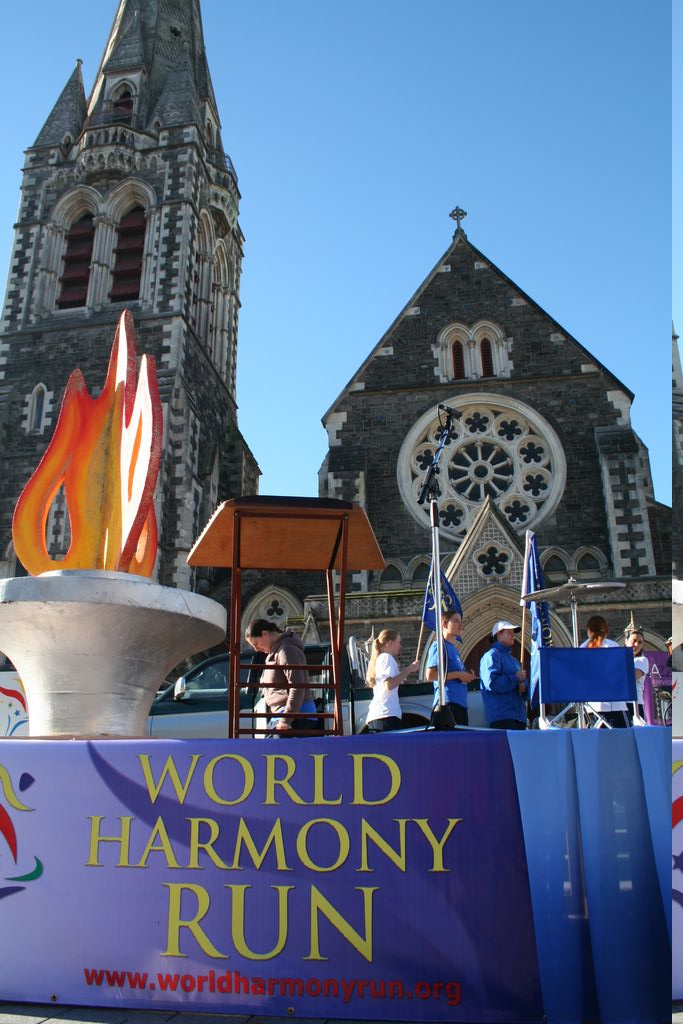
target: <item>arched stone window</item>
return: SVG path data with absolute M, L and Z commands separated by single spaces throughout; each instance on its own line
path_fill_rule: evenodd
M 44 428 L 47 399 L 47 389 L 42 383 L 37 385 L 32 392 L 29 405 L 28 426 L 28 432 L 32 434 L 41 434 Z
M 573 574 L 580 580 L 595 580 L 601 576 L 607 568 L 607 560 L 603 553 L 597 548 L 593 547 L 582 547 L 577 550 L 574 555 L 573 566 Z
M 380 578 L 380 582 L 383 588 L 393 588 L 402 583 L 403 577 L 402 573 L 399 567 L 390 563 L 385 568 L 382 572 Z
M 509 352 L 511 344 L 500 327 L 491 321 L 480 320 L 469 326 L 462 323 L 451 323 L 440 332 L 433 346 L 432 350 L 438 361 L 438 375 L 441 382 L 497 377 L 509 378 L 512 367 Z
M 465 370 L 465 363 L 463 345 L 461 341 L 457 340 L 453 342 L 452 350 L 453 360 L 453 379 L 458 380 L 465 379 L 466 375 Z
M 133 95 L 129 86 L 125 85 L 117 91 L 112 101 L 112 112 L 113 118 L 117 123 L 130 124 L 132 120 L 134 101 Z
M 40 317 L 51 314 L 60 309 L 68 309 L 90 305 L 92 301 L 94 257 L 97 232 L 97 216 L 101 199 L 99 192 L 90 186 L 81 184 L 62 196 L 55 206 L 50 219 L 41 232 L 39 262 L 33 304 L 33 315 Z
M 123 217 L 119 223 L 114 251 L 114 263 L 112 271 L 112 284 L 109 297 L 111 302 L 120 302 L 139 298 L 143 259 L 146 222 L 144 209 L 140 206 L 136 206 Z
M 546 579 L 553 582 L 566 581 L 570 575 L 569 562 L 569 558 L 556 550 L 552 550 L 548 553 L 544 553 L 541 557 L 541 563 L 543 574 Z
M 200 340 L 208 347 L 209 326 L 211 321 L 211 296 L 213 272 L 212 261 L 212 252 L 214 247 L 215 235 L 209 211 L 202 211 L 198 223 L 196 255 L 192 275 L 192 297 L 191 316 L 192 324 Z
M 225 248 L 223 242 L 219 241 L 214 254 L 209 327 L 209 349 L 214 363 L 222 376 L 226 376 L 228 344 L 229 295 L 228 280 L 228 272 Z
M 66 238 L 66 245 L 60 279 L 60 290 L 56 306 L 60 309 L 67 309 L 85 306 L 89 282 L 95 230 L 93 213 L 86 213 L 69 228 Z
M 424 562 L 420 562 L 414 569 L 412 575 L 413 581 L 416 583 L 426 583 L 429 577 L 430 571 L 430 565 Z
M 152 302 L 154 247 L 160 214 L 156 204 L 156 195 L 149 185 L 136 177 L 129 177 L 113 188 L 100 203 L 100 215 L 97 220 L 95 277 L 91 291 L 93 306 L 98 307 L 107 303 L 137 300 L 144 306 Z
M 493 357 L 492 354 L 491 343 L 488 338 L 483 338 L 480 343 L 481 369 L 481 377 L 494 377 Z
M 544 572 L 549 575 L 558 574 L 567 574 L 567 567 L 564 561 L 559 556 L 555 554 L 548 559 L 544 567 Z

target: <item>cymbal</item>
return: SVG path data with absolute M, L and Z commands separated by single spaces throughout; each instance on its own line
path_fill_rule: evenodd
M 626 584 L 615 581 L 592 582 L 582 583 L 571 578 L 567 583 L 551 588 L 547 588 L 524 595 L 523 601 L 547 601 L 571 593 L 581 592 L 588 593 L 621 589 L 625 588 Z

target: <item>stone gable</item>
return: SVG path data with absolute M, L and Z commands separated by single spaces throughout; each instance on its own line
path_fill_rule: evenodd
M 492 581 L 483 577 L 483 567 L 511 594 L 519 591 L 521 576 L 514 543 L 523 550 L 525 529 L 534 529 L 541 552 L 562 549 L 568 572 L 590 550 L 596 578 L 642 580 L 644 586 L 636 613 L 666 639 L 669 610 L 658 582 L 667 562 L 667 537 L 652 491 L 647 452 L 631 428 L 629 412 L 632 395 L 617 378 L 533 300 L 469 242 L 461 231 L 323 418 L 331 443 L 320 473 L 320 494 L 362 501 L 392 573 L 386 579 L 399 576 L 410 586 L 409 566 L 430 553 L 429 516 L 416 499 L 439 438 L 440 404 L 456 410 L 451 440 L 441 451 L 439 514 L 442 562 L 446 567 L 462 544 L 467 544 L 485 499 L 496 509 L 480 539 L 457 570 L 465 601 L 474 601 Z M 367 582 L 371 592 L 382 588 L 382 573 L 374 573 Z M 625 612 L 612 600 L 602 603 L 620 620 Z

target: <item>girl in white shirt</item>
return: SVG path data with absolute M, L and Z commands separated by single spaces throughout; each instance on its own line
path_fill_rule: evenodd
M 646 724 L 644 701 L 644 691 L 645 679 L 650 669 L 649 660 L 644 654 L 644 636 L 639 626 L 632 626 L 626 630 L 625 646 L 633 648 L 637 696 L 638 714 L 637 724 Z
M 607 637 L 608 625 L 606 620 L 600 615 L 592 615 L 586 623 L 587 639 L 581 644 L 581 648 L 601 649 L 620 646 Z M 613 728 L 626 728 L 629 724 L 625 702 L 609 702 L 591 701 L 589 707 L 599 713 L 602 718 Z
M 400 729 L 402 724 L 402 714 L 397 689 L 407 676 L 418 671 L 419 662 L 415 661 L 404 670 L 400 670 L 397 660 L 401 646 L 400 633 L 385 628 L 373 642 L 372 652 L 367 672 L 367 681 L 374 691 L 367 718 L 367 727 L 369 732 L 379 732 Z

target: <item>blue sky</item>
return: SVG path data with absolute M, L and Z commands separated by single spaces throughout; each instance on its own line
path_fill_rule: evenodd
M 650 451 L 658 500 L 670 502 L 671 152 L 671 10 L 665 0 L 516 0 L 202 0 L 205 39 L 227 150 L 236 166 L 242 195 L 240 223 L 246 236 L 238 362 L 239 424 L 262 469 L 261 493 L 314 495 L 327 441 L 320 419 L 452 240 L 449 212 L 457 203 L 469 211 L 464 227 L 471 241 L 636 393 L 631 420 Z M 19 193 L 22 150 L 32 143 L 78 58 L 90 90 L 116 7 L 116 0 L 33 0 L 4 9 L 1 76 L 7 103 L 0 188 L 0 278 L 4 284 Z M 683 330 L 683 302 L 674 290 L 674 314 Z M 674 4 L 675 31 L 680 34 L 681 4 Z
M 683 166 L 683 143 L 680 127 L 683 110 L 683 69 L 680 58 L 683 45 L 683 4 L 674 0 L 672 22 L 672 53 L 678 55 L 678 59 L 672 62 L 672 299 L 673 319 L 678 333 L 683 336 L 683 192 L 680 185 L 681 174 Z

